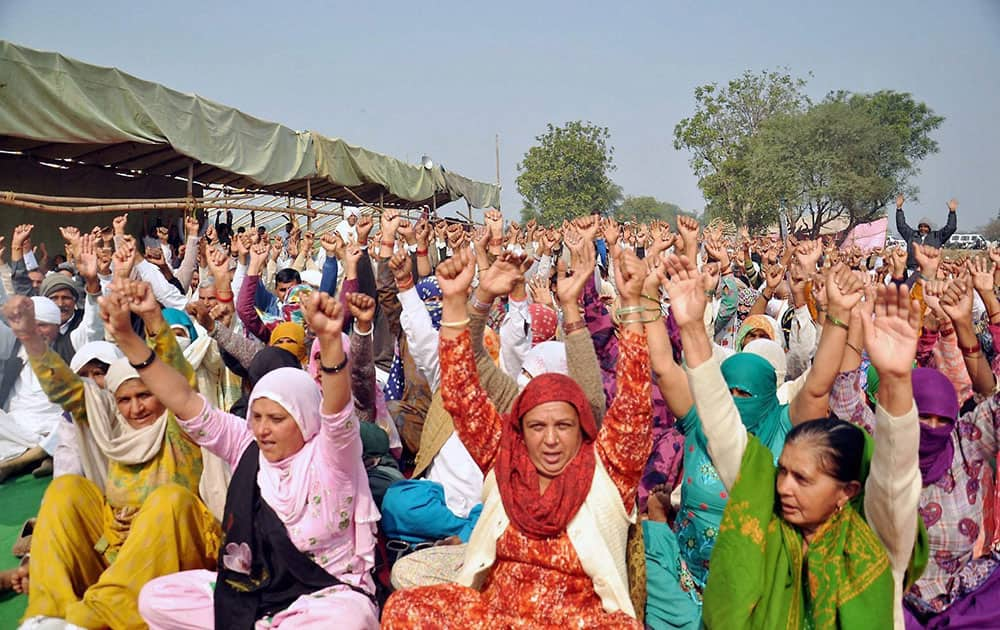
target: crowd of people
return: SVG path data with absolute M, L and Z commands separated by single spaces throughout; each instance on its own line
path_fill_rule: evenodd
M 911 230 L 899 196 L 896 221 L 907 244 L 865 251 L 825 239 L 760 234 L 688 217 L 637 224 L 592 215 L 554 226 L 511 223 L 489 209 L 481 226 L 386 210 L 368 215 L 349 209 L 336 229 L 320 235 L 293 219 L 278 231 L 233 229 L 232 217 L 188 216 L 129 235 L 127 215 L 87 232 L 61 227 L 66 253 L 49 258 L 31 243 L 32 225 L 16 226 L 0 269 L 0 481 L 22 474 L 54 477 L 15 551 L 22 565 L 0 574 L 0 588 L 28 596 L 22 628 L 830 628 L 992 628 L 1000 593 L 1000 522 L 996 476 L 1000 355 L 1000 251 L 951 257 L 938 248 L 957 221 L 954 200 L 942 231 L 925 218 Z

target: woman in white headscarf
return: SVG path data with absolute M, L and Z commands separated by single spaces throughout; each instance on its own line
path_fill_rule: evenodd
M 86 427 L 86 447 L 79 449 L 86 477 L 70 474 L 54 478 L 44 495 L 33 534 L 28 603 L 23 628 L 44 627 L 64 622 L 87 628 L 142 626 L 138 610 L 138 590 L 150 579 L 185 569 L 212 566 L 218 552 L 219 523 L 197 495 L 203 467 L 201 450 L 182 433 L 175 418 L 153 394 L 126 359 L 112 361 L 105 378 L 107 390 L 73 373 L 61 358 L 34 335 L 34 312 L 23 301 L 8 310 L 8 320 L 26 349 L 34 371 L 50 399 L 69 413 L 75 424 Z M 147 283 L 136 283 L 142 290 L 133 290 L 130 297 L 116 297 L 116 306 L 105 318 L 120 345 L 129 339 L 148 348 L 131 328 L 129 299 L 152 335 L 155 352 L 184 372 L 186 378 L 194 379 Z

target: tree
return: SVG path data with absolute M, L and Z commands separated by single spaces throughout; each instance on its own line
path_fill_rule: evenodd
M 674 222 L 678 214 L 687 214 L 676 204 L 660 201 L 651 196 L 626 196 L 624 200 L 613 215 L 620 220 L 626 220 L 641 223 L 646 223 L 655 220 Z
M 779 71 L 767 71 L 756 74 L 749 71 L 720 88 L 715 82 L 695 88 L 696 111 L 694 115 L 679 122 L 674 129 L 674 148 L 689 150 L 693 154 L 690 163 L 699 180 L 699 185 L 708 203 L 706 217 L 722 217 L 741 225 L 758 226 L 772 222 L 777 216 L 778 201 L 762 194 L 752 177 L 748 156 L 750 152 L 749 141 L 758 131 L 763 123 L 771 117 L 803 111 L 811 103 L 803 91 L 806 84 L 804 79 L 794 77 L 786 69 Z
M 559 128 L 549 124 L 545 133 L 536 137 L 537 144 L 531 147 L 517 166 L 519 173 L 516 181 L 518 190 L 523 197 L 524 207 L 521 212 L 523 220 L 534 219 L 547 226 L 595 212 L 608 213 L 621 201 L 622 189 L 612 182 L 609 173 L 615 169 L 609 129 L 575 120 Z
M 996 217 L 984 226 L 980 228 L 980 232 L 984 238 L 990 241 L 1000 241 L 1000 209 L 998 209 Z
M 917 171 L 917 161 L 938 149 L 929 133 L 943 122 L 925 104 L 915 102 L 910 95 L 884 91 L 873 94 L 835 93 L 805 111 L 776 116 L 763 123 L 750 142 L 750 175 L 758 189 L 758 197 L 787 207 L 790 223 L 816 237 L 830 222 L 839 222 L 845 230 L 881 217 L 887 204 L 899 191 L 914 197 L 916 191 L 908 182 Z

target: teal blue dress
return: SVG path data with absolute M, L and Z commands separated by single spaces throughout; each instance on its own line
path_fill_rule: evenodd
M 697 409 L 693 408 L 678 420 L 677 428 L 685 436 L 680 510 L 672 530 L 665 522 L 645 521 L 643 526 L 647 563 L 647 623 L 653 628 L 699 628 L 701 620 L 701 596 L 708 577 L 709 562 L 728 497 L 726 490 L 710 458 Z M 728 385 L 751 394 L 751 398 L 734 398 L 744 425 L 772 451 L 776 464 L 791 426 L 788 405 L 777 404 L 775 371 L 762 357 L 748 353 L 737 353 L 722 363 L 722 370 Z

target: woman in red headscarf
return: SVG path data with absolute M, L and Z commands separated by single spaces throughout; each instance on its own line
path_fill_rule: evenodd
M 536 376 L 519 395 L 507 416 L 500 416 L 481 387 L 470 342 L 466 301 L 475 266 L 471 253 L 464 250 L 438 267 L 438 279 L 444 295 L 440 348 L 443 401 L 462 440 L 485 475 L 483 512 L 471 537 L 457 583 L 401 590 L 388 599 L 382 618 L 382 628 L 578 627 L 641 628 L 629 597 L 625 553 L 628 528 L 636 519 L 636 488 L 652 447 L 650 368 L 639 299 L 647 268 L 632 254 L 624 254 L 616 264 L 624 307 L 633 307 L 623 325 L 617 394 L 599 432 L 588 402 L 579 385 L 568 377 L 552 373 Z

